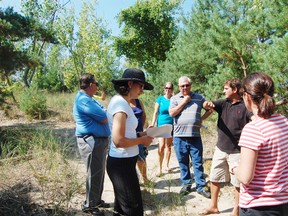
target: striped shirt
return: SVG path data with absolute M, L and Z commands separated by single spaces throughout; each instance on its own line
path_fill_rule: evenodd
M 288 203 L 288 121 L 286 117 L 278 114 L 273 114 L 270 118 L 266 119 L 259 118 L 247 124 L 243 129 L 239 143 L 239 146 L 244 147 L 258 151 L 258 155 L 256 163 L 255 171 L 253 180 L 248 185 L 241 184 L 240 191 L 240 199 L 239 206 L 243 208 L 248 208 L 262 206 L 270 206 Z
M 185 106 L 181 112 L 173 118 L 174 127 L 174 131 L 173 136 L 176 137 L 200 137 L 201 117 L 201 111 L 203 107 L 203 103 L 205 102 L 205 98 L 201 95 L 196 93 L 191 92 L 190 97 L 191 97 L 191 101 L 185 105 Z M 181 92 L 173 96 L 170 100 L 170 105 L 169 109 L 173 108 L 179 105 L 184 99 L 184 97 Z

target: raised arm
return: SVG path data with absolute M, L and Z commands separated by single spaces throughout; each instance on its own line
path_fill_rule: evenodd
M 186 104 L 190 102 L 191 101 L 191 97 L 189 95 L 185 95 L 187 96 L 184 96 L 184 100 L 179 104 L 175 107 L 169 109 L 169 114 L 171 117 L 175 117 L 177 115 L 181 112 L 182 112 L 182 111 Z
M 201 122 L 208 118 L 213 112 L 215 110 L 211 109 L 210 110 L 206 110 L 202 117 L 201 118 Z
M 213 102 L 211 101 L 206 101 L 203 103 L 203 107 L 205 110 L 209 110 L 214 108 L 215 106 Z

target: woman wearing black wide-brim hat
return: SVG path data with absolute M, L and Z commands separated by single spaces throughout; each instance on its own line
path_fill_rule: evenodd
M 122 78 L 112 80 L 114 87 L 118 94 L 113 96 L 108 106 L 107 115 L 112 135 L 109 152 L 107 160 L 107 172 L 113 184 L 115 198 L 114 205 L 114 215 L 120 215 L 143 216 L 143 207 L 140 187 L 136 169 L 137 158 L 139 153 L 138 144 L 142 144 L 145 146 L 149 146 L 152 142 L 153 138 L 148 136 L 143 132 L 136 134 L 136 129 L 138 122 L 129 104 L 129 100 L 137 98 L 144 90 L 153 90 L 153 86 L 146 81 L 144 72 L 141 70 L 133 68 L 129 68 L 124 71 Z

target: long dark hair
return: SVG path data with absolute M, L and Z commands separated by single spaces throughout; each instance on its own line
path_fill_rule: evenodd
M 271 77 L 261 72 L 254 72 L 249 75 L 245 78 L 244 79 L 242 85 L 242 91 L 245 92 L 250 95 L 252 100 L 256 105 L 258 108 L 258 115 L 264 118 L 269 118 L 275 111 L 275 100 L 273 99 L 274 89 L 274 83 Z

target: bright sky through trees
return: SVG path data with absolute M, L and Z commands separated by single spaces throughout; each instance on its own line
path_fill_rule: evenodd
M 120 34 L 120 30 L 117 21 L 116 17 L 117 15 L 121 10 L 131 6 L 135 4 L 136 0 L 98 0 L 97 3 L 98 5 L 97 14 L 100 18 L 101 17 L 108 22 L 108 26 L 107 27 L 112 30 L 112 35 L 116 36 Z M 10 6 L 14 7 L 14 11 L 20 12 L 20 0 L 0 0 L 0 7 L 4 7 L 5 8 L 9 6 Z M 79 13 L 82 4 L 82 0 L 70 0 L 71 4 L 72 5 L 73 5 L 77 13 Z M 183 6 L 182 6 L 184 11 L 186 12 L 190 11 L 192 6 L 193 0 L 185 0 Z

